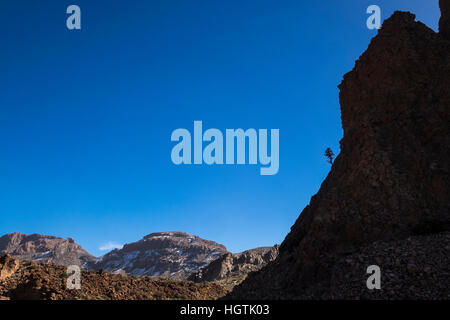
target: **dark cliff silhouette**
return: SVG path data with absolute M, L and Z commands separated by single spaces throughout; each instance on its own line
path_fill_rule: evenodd
M 371 42 L 367 50 L 356 62 L 354 69 L 346 75 L 340 85 L 341 118 L 344 134 L 341 144 L 341 152 L 335 160 L 331 171 L 318 192 L 302 212 L 281 246 L 278 258 L 260 271 L 250 275 L 228 298 L 258 299 L 319 298 L 374 298 L 379 299 L 412 298 L 450 298 L 449 274 L 450 238 L 450 160 L 450 22 L 449 1 L 440 0 L 442 15 L 440 22 L 440 33 L 436 33 L 423 24 L 415 21 L 415 15 L 398 11 L 384 23 L 378 34 Z M 380 266 L 383 278 L 382 290 L 370 290 L 366 287 L 367 267 L 374 264 Z

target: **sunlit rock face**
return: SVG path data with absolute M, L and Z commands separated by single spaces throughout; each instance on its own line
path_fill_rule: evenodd
M 101 269 L 115 273 L 124 273 L 135 276 L 149 276 L 161 278 L 183 280 L 223 255 L 228 252 L 224 246 L 215 242 L 206 240 L 196 236 L 181 232 L 160 232 L 147 235 L 142 240 L 125 245 L 122 249 L 116 249 L 102 257 L 100 261 L 88 264 L 87 268 L 97 270 Z
M 87 252 L 71 238 L 65 239 L 53 236 L 36 234 L 28 235 L 21 233 L 15 232 L 0 237 L 0 254 L 10 254 L 15 258 L 22 260 L 34 261 L 40 263 L 44 263 L 67 266 L 72 265 L 77 265 L 81 267 L 97 259 Z

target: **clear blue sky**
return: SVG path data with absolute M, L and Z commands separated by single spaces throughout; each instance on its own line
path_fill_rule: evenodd
M 383 20 L 399 9 L 415 12 L 419 20 L 436 30 L 439 15 L 438 1 L 410 0 L 369 1 L 233 0 L 225 1 L 207 0 L 109 1 L 99 0 L 45 1 L 1 0 L 0 5 L 0 234 L 12 232 L 37 233 L 73 238 L 93 255 L 101 255 L 100 246 L 111 241 L 119 243 L 133 242 L 152 232 L 163 231 L 183 231 L 222 243 L 233 252 L 281 242 L 299 214 L 316 192 L 330 169 L 322 153 L 329 145 L 337 154 L 342 134 L 337 86 L 377 32 L 366 29 L 366 8 L 373 3 L 381 7 Z M 202 120 L 204 128 L 280 128 L 280 170 L 276 176 L 260 176 L 258 166 L 175 166 L 171 161 L 171 132 L 177 128 L 192 128 L 194 120 Z M 82 12 L 82 31 L 69 31 L 66 27 L 66 7 L 71 4 L 80 5 Z

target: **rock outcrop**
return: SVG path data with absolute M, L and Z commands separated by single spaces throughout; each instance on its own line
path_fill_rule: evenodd
M 439 4 L 441 11 L 441 17 L 439 23 L 439 33 L 448 40 L 450 40 L 450 0 L 439 0 Z
M 0 258 L 0 280 L 6 279 L 7 278 L 14 274 L 15 272 L 19 267 L 19 261 L 13 258 L 12 257 L 12 256 L 8 254 L 1 257 Z
M 82 266 L 89 262 L 95 261 L 96 259 L 70 238 L 66 240 L 58 237 L 36 234 L 28 235 L 16 232 L 4 235 L 5 236 L 0 237 L 0 254 L 10 254 L 15 258 L 19 259 L 65 266 L 74 265 Z
M 445 234 L 450 228 L 450 42 L 448 36 L 448 1 L 440 1 L 443 12 L 439 34 L 417 21 L 412 13 L 397 12 L 384 23 L 378 34 L 371 42 L 367 50 L 356 62 L 354 69 L 345 75 L 340 87 L 341 118 L 344 134 L 341 144 L 341 151 L 319 191 L 302 212 L 281 246 L 278 258 L 259 272 L 251 274 L 229 297 L 234 298 L 304 298 L 318 287 L 332 294 L 332 298 L 357 297 L 346 292 L 341 280 L 335 281 L 336 275 L 349 269 L 339 269 L 347 255 L 363 255 L 365 264 L 352 264 L 353 274 L 358 274 L 357 291 L 365 292 L 370 298 L 415 297 L 413 293 L 425 292 L 431 287 L 440 288 L 424 298 L 448 297 L 450 286 L 448 280 L 443 287 L 439 274 L 449 263 L 448 249 L 434 250 L 439 241 L 433 241 L 427 238 L 442 233 L 442 241 L 448 245 L 448 238 Z M 416 246 L 416 250 L 429 250 L 424 256 L 431 261 L 429 272 L 437 277 L 421 278 L 419 274 L 392 274 L 402 281 L 402 285 L 391 287 L 386 282 L 382 292 L 369 294 L 365 281 L 367 264 L 377 264 L 377 254 L 382 271 L 386 263 L 402 255 L 398 242 L 403 247 Z M 380 251 L 371 252 L 368 248 L 379 242 Z M 402 286 L 414 286 L 415 290 L 401 291 Z M 413 252 L 407 251 L 406 255 L 414 261 Z M 401 269 L 390 269 L 395 272 Z
M 97 270 L 101 269 L 115 273 L 126 272 L 126 274 L 134 276 L 148 276 L 171 279 L 186 279 L 192 274 L 229 251 L 223 245 L 181 232 L 162 232 L 149 234 L 141 240 L 133 243 L 127 244 L 121 249 L 116 249 L 102 257 L 99 261 L 87 264 L 87 268 Z
M 251 272 L 257 271 L 259 270 L 277 257 L 279 245 L 272 247 L 262 247 L 249 250 L 237 254 L 229 253 L 224 254 L 223 256 L 213 261 L 205 267 L 190 276 L 188 280 L 196 282 L 213 281 L 223 280 L 233 278 L 240 282 Z

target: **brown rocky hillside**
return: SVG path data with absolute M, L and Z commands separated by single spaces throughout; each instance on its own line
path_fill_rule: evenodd
M 81 271 L 81 290 L 70 290 L 66 288 L 67 275 L 65 267 L 18 260 L 8 255 L 0 257 L 0 300 L 164 300 L 175 299 L 201 300 L 216 299 L 228 293 L 222 286 L 212 283 L 197 284 L 185 281 L 156 280 L 149 277 L 130 277 L 103 272 Z

